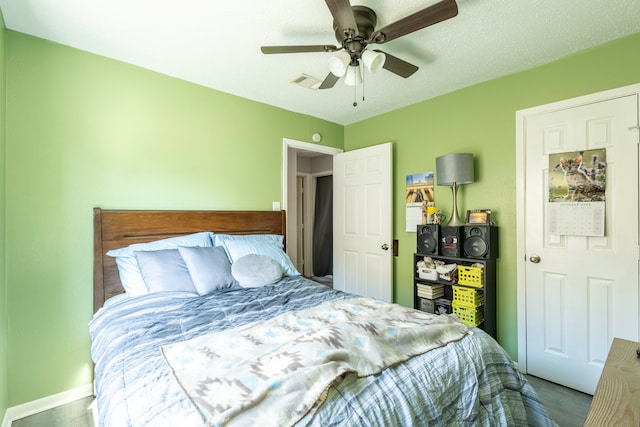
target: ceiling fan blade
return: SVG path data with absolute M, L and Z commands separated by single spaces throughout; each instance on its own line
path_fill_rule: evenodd
M 334 21 L 341 33 L 347 36 L 354 36 L 358 34 L 358 28 L 349 0 L 325 0 L 326 3 L 334 19 Z
M 387 53 L 379 50 L 373 50 L 376 52 L 382 52 L 385 56 L 385 61 L 382 67 L 387 70 L 404 78 L 408 78 L 418 70 L 418 67 L 403 60 Z
M 458 14 L 458 8 L 455 0 L 444 0 L 440 2 L 415 13 L 399 20 L 373 32 L 370 37 L 370 43 L 374 43 L 381 44 L 426 27 L 454 17 Z
M 333 87 L 339 79 L 339 77 L 331 73 L 329 73 L 325 79 L 321 84 L 318 89 L 329 89 Z
M 333 52 L 338 50 L 342 48 L 330 45 L 293 45 L 291 46 L 262 46 L 261 49 L 262 53 L 267 54 L 299 53 L 312 52 Z

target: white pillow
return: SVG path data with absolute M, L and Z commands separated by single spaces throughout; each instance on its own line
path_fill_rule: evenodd
M 292 263 L 288 255 L 276 244 L 267 240 L 225 240 L 223 244 L 232 263 L 232 264 L 245 255 L 254 254 L 264 255 L 269 257 L 281 265 L 284 275 L 289 276 L 301 275 Z
M 231 265 L 231 270 L 233 276 L 241 286 L 246 288 L 259 287 L 275 283 L 281 279 L 283 273 L 281 265 L 268 256 L 256 254 L 249 254 L 241 257 Z

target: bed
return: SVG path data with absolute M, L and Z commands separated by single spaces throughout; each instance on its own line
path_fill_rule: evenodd
M 285 211 L 154 211 L 106 210 L 95 208 L 94 213 L 94 316 L 89 325 L 92 358 L 95 364 L 95 387 L 99 426 L 312 425 L 316 426 L 505 425 L 555 426 L 536 393 L 498 343 L 480 329 L 465 327 L 452 316 L 435 316 L 399 306 L 337 291 L 287 270 L 286 262 L 261 250 L 284 246 L 286 223 Z M 145 257 L 182 254 L 195 289 L 153 288 L 152 292 L 136 294 L 128 284 L 119 255 L 128 248 L 145 248 L 134 252 L 145 279 L 166 281 L 168 276 L 152 276 Z M 188 268 L 197 266 L 192 255 L 218 253 L 224 247 L 235 282 L 212 290 L 203 286 L 205 274 Z M 253 274 L 244 262 L 250 259 L 261 274 Z M 203 250 L 193 238 L 209 238 Z M 160 269 L 173 265 L 164 257 Z M 153 246 L 164 241 L 174 246 Z M 261 254 L 250 252 L 255 244 Z M 276 268 L 281 276 L 269 273 Z

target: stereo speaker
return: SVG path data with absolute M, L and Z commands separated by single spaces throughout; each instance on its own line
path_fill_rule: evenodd
M 466 225 L 464 228 L 464 257 L 468 258 L 483 259 L 493 259 L 498 258 L 498 227 L 487 225 Z
M 458 257 L 462 257 L 462 250 L 463 228 L 459 226 L 442 226 L 441 229 L 440 248 L 440 252 L 442 256 Z
M 440 224 L 428 224 L 426 225 L 417 225 L 417 252 L 421 254 L 430 255 L 439 255 L 440 228 Z

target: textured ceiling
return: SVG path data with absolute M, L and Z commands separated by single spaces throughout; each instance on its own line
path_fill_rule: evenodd
M 220 1 L 202 0 L 0 0 L 0 5 L 7 28 L 129 63 L 225 92 L 346 125 L 484 81 L 542 64 L 640 31 L 640 0 L 458 0 L 458 16 L 376 47 L 420 67 L 414 75 L 405 79 L 383 69 L 374 75 L 365 72 L 364 99 L 362 87 L 357 87 L 355 93 L 358 105 L 354 107 L 354 89 L 340 81 L 330 90 L 312 90 L 292 84 L 293 80 L 304 74 L 323 80 L 328 72 L 328 53 L 265 55 L 260 52 L 261 45 L 336 44 L 330 11 L 323 0 Z M 435 3 L 431 0 L 363 0 L 351 3 L 371 7 L 377 14 L 379 28 Z

